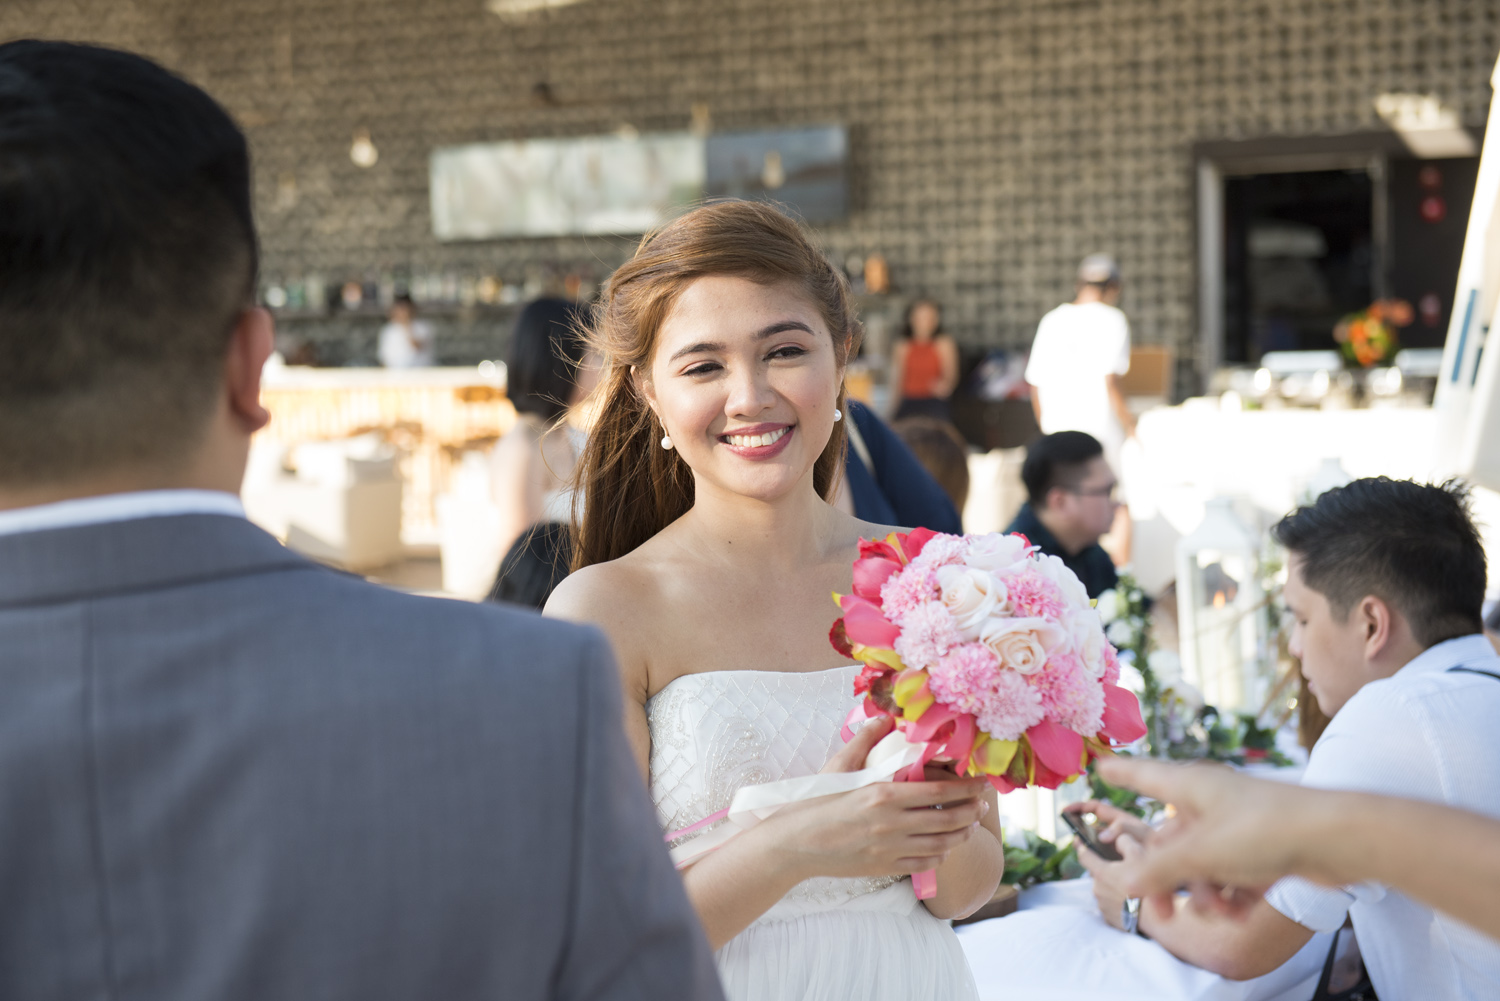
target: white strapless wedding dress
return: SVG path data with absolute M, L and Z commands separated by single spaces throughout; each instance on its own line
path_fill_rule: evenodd
M 716 958 L 728 1001 L 961 1001 L 978 996 L 959 941 L 947 923 L 932 916 L 914 896 L 909 878 L 848 879 L 819 877 L 797 885 L 772 908 L 718 951 Z M 843 746 L 839 731 L 853 702 L 852 685 L 857 666 L 800 674 L 752 671 L 704 672 L 676 679 L 646 703 L 651 737 L 651 792 L 665 833 L 680 830 L 729 805 L 735 791 L 743 786 L 814 774 Z

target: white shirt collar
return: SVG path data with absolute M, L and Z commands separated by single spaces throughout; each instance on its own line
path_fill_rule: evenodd
M 1424 651 L 1401 668 L 1397 675 L 1410 675 L 1441 672 L 1456 666 L 1500 660 L 1494 648 L 1483 634 L 1476 633 L 1452 639 L 1436 644 Z M 1489 670 L 1500 668 L 1500 663 L 1490 663 Z
M 141 491 L 72 499 L 24 508 L 0 511 L 0 536 L 145 518 L 190 514 L 210 514 L 245 518 L 244 507 L 237 496 L 218 491 L 185 489 Z

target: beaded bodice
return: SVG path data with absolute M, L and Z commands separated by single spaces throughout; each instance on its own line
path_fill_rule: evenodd
M 703 672 L 676 678 L 646 703 L 651 740 L 650 791 L 665 832 L 681 830 L 726 807 L 739 787 L 817 773 L 843 745 L 839 731 L 855 700 L 851 688 L 858 666 L 805 673 L 746 671 Z M 819 877 L 799 884 L 766 917 L 827 909 L 896 884 L 897 878 L 844 879 Z M 702 832 L 673 841 L 674 846 Z

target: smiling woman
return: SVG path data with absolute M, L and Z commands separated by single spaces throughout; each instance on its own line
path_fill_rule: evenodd
M 765 204 L 731 201 L 699 207 L 643 241 L 634 258 L 608 280 L 594 318 L 593 343 L 606 361 L 601 412 L 580 465 L 580 487 L 588 495 L 573 574 L 552 594 L 546 614 L 594 623 L 608 634 L 620 665 L 627 734 L 668 838 L 684 844 L 714 828 L 738 788 L 780 779 L 858 770 L 888 726 L 868 725 L 845 746 L 839 727 L 857 701 L 852 688 L 858 668 L 828 642 L 833 591 L 849 592 L 861 538 L 882 537 L 893 529 L 856 520 L 827 502 L 841 480 L 845 366 L 860 337 L 846 282 L 792 220 Z M 883 783 L 790 806 L 684 867 L 684 883 L 717 955 L 730 1001 L 766 1001 L 789 997 L 886 1001 L 915 997 L 972 998 L 976 993 L 956 937 L 942 920 L 971 913 L 991 898 L 1004 866 L 992 788 L 935 768 L 925 782 Z M 936 894 L 918 901 L 906 875 L 936 869 Z
M 723 379 L 731 337 L 721 329 L 742 305 L 765 306 L 785 314 L 756 329 L 753 341 L 782 366 L 801 364 L 796 353 L 816 347 L 829 365 L 818 374 L 826 380 L 828 417 L 844 408 L 841 372 L 862 335 L 847 283 L 790 218 L 763 203 L 732 201 L 710 204 L 687 214 L 643 240 L 637 254 L 607 280 L 593 322 L 593 347 L 608 361 L 601 388 L 603 401 L 581 468 L 584 495 L 614 498 L 614 502 L 584 519 L 573 569 L 625 556 L 692 507 L 695 485 L 690 464 L 698 449 L 687 444 L 684 428 L 674 438 L 649 403 L 654 389 L 683 379 L 695 386 Z M 826 499 L 837 485 L 846 437 L 836 422 L 814 465 L 814 490 Z M 717 428 L 716 434 L 767 434 L 775 428 Z M 670 354 L 658 349 L 667 336 L 674 338 Z M 738 288 L 727 302 L 720 297 L 725 290 Z M 659 372 L 655 360 L 666 353 Z

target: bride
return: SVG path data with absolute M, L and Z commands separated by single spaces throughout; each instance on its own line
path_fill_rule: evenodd
M 597 624 L 608 633 L 621 666 L 629 737 L 666 832 L 682 831 L 727 806 L 738 787 L 818 772 L 857 770 L 890 722 L 868 723 L 846 747 L 839 737 L 857 670 L 833 650 L 826 637 L 837 612 L 829 593 L 848 592 L 859 540 L 892 530 L 854 520 L 825 501 L 840 477 L 844 367 L 860 336 L 846 282 L 788 217 L 761 203 L 730 201 L 697 208 L 648 237 L 606 284 L 591 335 L 607 363 L 602 405 L 580 465 L 580 487 L 590 499 L 575 555 L 575 572 L 553 593 L 546 614 Z M 995 795 L 987 783 L 932 769 L 927 783 L 884 783 L 787 807 L 684 870 L 685 886 L 716 953 L 726 992 L 732 1000 L 974 998 L 975 988 L 956 937 L 943 919 L 966 916 L 990 899 L 1004 868 Z M 938 892 L 920 903 L 905 875 L 936 867 Z

